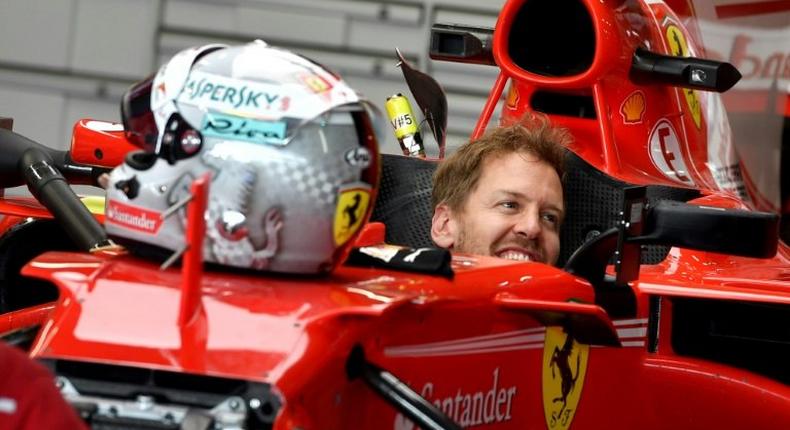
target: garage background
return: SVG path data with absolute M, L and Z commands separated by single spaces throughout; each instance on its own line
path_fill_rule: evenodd
M 430 27 L 434 22 L 443 22 L 493 26 L 504 0 L 432 0 L 372 1 L 302 0 L 0 0 L 0 116 L 14 117 L 16 131 L 53 148 L 68 148 L 74 121 L 83 118 L 119 121 L 119 100 L 125 89 L 132 83 L 150 74 L 177 52 L 187 47 L 215 42 L 237 44 L 260 38 L 271 44 L 293 49 L 338 71 L 356 89 L 382 108 L 387 96 L 400 92 L 410 95 L 396 63 L 394 49 L 398 46 L 414 66 L 431 74 L 443 85 L 447 93 L 449 109 L 448 150 L 462 143 L 470 133 L 496 75 L 493 67 L 434 62 L 428 58 Z M 382 148 L 384 152 L 398 153 L 400 148 L 392 135 Z M 429 155 L 437 152 L 432 140 L 428 147 Z
M 53 148 L 65 149 L 69 146 L 72 126 L 80 117 L 119 121 L 119 98 L 130 84 L 154 72 L 161 64 L 183 48 L 215 42 L 238 44 L 260 38 L 271 44 L 289 48 L 313 58 L 341 73 L 351 85 L 381 108 L 387 96 L 400 92 L 410 95 L 396 63 L 394 49 L 398 46 L 414 66 L 434 76 L 447 91 L 449 110 L 448 150 L 452 150 L 468 138 L 496 76 L 495 67 L 434 62 L 428 58 L 430 27 L 435 22 L 493 26 L 503 0 L 47 0 L 0 0 L 0 116 L 14 117 L 16 131 Z M 790 24 L 787 10 L 722 20 L 715 11 L 721 1 L 692 0 L 700 23 L 705 42 L 747 74 L 732 92 L 759 90 L 770 95 L 767 100 L 787 104 Z M 728 104 L 735 144 L 755 183 L 776 211 L 790 217 L 790 152 L 784 148 L 790 145 L 790 119 L 778 112 L 751 104 L 745 110 L 736 105 Z M 390 132 L 382 146 L 384 152 L 399 153 L 398 145 Z M 428 155 L 436 156 L 438 150 L 425 128 Z M 746 50 L 733 52 L 737 39 L 750 42 Z M 786 223 L 786 237 L 790 237 L 790 222 Z M 772 76 L 767 66 L 776 66 Z M 756 70 L 759 61 L 766 69 Z

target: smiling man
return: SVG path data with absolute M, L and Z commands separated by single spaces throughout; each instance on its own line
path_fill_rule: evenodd
M 432 201 L 434 212 L 431 231 L 432 239 L 438 246 L 460 252 L 481 255 L 490 255 L 517 261 L 536 261 L 555 265 L 560 251 L 559 233 L 564 214 L 562 182 L 564 151 L 571 139 L 566 129 L 553 127 L 545 116 L 529 115 L 516 124 L 500 127 L 465 145 L 441 163 L 434 175 Z

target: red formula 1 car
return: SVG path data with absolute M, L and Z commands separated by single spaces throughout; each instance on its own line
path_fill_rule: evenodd
M 785 363 L 790 344 L 790 253 L 777 239 L 778 216 L 752 210 L 755 198 L 732 150 L 717 94 L 737 82 L 738 73 L 730 64 L 696 58 L 695 40 L 667 6 L 661 1 L 513 0 L 505 3 L 495 29 L 437 25 L 431 40 L 434 58 L 497 65 L 501 70 L 474 134 L 482 133 L 504 92 L 503 118 L 515 118 L 530 110 L 542 111 L 574 134 L 565 184 L 568 215 L 563 228 L 561 267 L 458 254 L 444 265 L 415 267 L 406 256 L 420 251 L 382 243 L 428 247 L 430 177 L 436 162 L 386 155 L 382 159 L 382 183 L 373 218 L 356 243 L 366 249 L 326 277 L 298 277 L 203 270 L 199 253 L 187 251 L 180 267 L 165 268 L 115 248 L 95 249 L 104 239 L 102 228 L 69 191 L 66 182 L 91 181 L 103 168 L 117 165 L 132 147 L 115 125 L 87 120 L 76 124 L 71 154 L 54 153 L 5 129 L 0 134 L 8 161 L 0 167 L 3 186 L 27 183 L 42 204 L 10 196 L 0 201 L 4 234 L 0 242 L 0 331 L 4 340 L 25 348 L 54 372 L 61 393 L 96 428 L 395 428 L 646 428 L 780 428 L 790 424 L 790 371 Z M 191 248 L 200 249 L 207 181 L 193 182 L 188 222 Z M 426 116 L 441 141 L 442 103 L 424 102 Z

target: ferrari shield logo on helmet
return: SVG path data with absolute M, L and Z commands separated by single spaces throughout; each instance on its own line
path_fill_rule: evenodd
M 370 188 L 360 184 L 344 189 L 341 188 L 335 212 L 333 232 L 335 244 L 338 246 L 344 244 L 359 229 L 363 222 L 370 200 Z
M 564 430 L 568 429 L 572 421 L 580 400 L 589 356 L 589 345 L 579 344 L 560 327 L 547 327 L 545 335 L 542 374 L 542 388 L 544 412 L 548 430 Z

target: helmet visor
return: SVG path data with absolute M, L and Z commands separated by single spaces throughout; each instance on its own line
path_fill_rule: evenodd
M 124 95 L 121 102 L 121 116 L 124 127 L 126 138 L 133 144 L 147 151 L 151 151 L 155 148 L 158 135 L 158 130 L 150 104 L 151 93 L 153 80 L 153 75 L 133 85 Z

